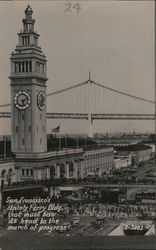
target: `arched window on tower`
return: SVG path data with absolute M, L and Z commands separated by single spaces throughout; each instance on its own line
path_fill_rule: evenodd
M 31 24 L 29 24 L 29 31 L 32 32 L 33 30 L 33 25 Z
M 24 46 L 25 45 L 24 42 L 24 37 L 22 37 L 22 45 Z
M 26 22 L 24 25 L 24 31 L 28 31 L 28 24 Z
M 15 61 L 14 66 L 15 66 L 14 71 L 16 74 L 18 71 L 18 63 L 16 62 Z
M 22 36 L 22 44 L 23 46 L 27 46 L 30 45 L 30 40 L 29 36 Z
M 33 62 L 29 61 L 29 72 L 32 72 L 32 63 Z
M 24 72 L 24 62 L 22 62 L 22 72 Z
M 26 62 L 26 72 L 28 72 L 28 62 Z
M 21 62 L 18 63 L 19 68 L 19 72 L 21 72 Z

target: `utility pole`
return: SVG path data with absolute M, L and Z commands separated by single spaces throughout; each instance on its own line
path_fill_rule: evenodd
M 6 158 L 6 136 L 3 137 L 4 145 L 4 158 Z
M 87 145 L 87 137 L 85 135 L 85 140 L 84 141 L 85 145 L 84 145 L 86 149 Z
M 65 134 L 65 148 L 67 148 L 67 140 L 68 136 L 69 135 Z

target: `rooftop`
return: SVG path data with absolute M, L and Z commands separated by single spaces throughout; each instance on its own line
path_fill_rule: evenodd
M 152 147 L 139 143 L 139 144 L 130 145 L 126 146 L 116 146 L 115 149 L 117 151 L 130 151 L 128 152 L 133 151 L 141 151 L 145 150 L 152 149 Z
M 96 150 L 101 149 L 114 148 L 113 145 L 98 145 L 94 146 L 88 146 L 84 148 L 84 151 Z

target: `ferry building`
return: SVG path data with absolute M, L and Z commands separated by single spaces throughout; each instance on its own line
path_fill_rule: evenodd
M 32 16 L 33 12 L 29 4 L 25 11 L 25 17 L 23 20 L 23 28 L 19 34 L 18 32 L 18 44 L 15 49 L 15 50 L 11 55 L 11 73 L 10 77 L 11 83 L 11 131 L 12 139 L 11 137 L 12 152 L 16 155 L 15 162 L 15 174 L 17 182 L 24 180 L 32 179 L 37 180 L 49 178 L 53 173 L 57 178 L 66 173 L 66 177 L 68 178 L 69 166 L 72 166 L 75 170 L 75 176 L 78 172 L 78 168 L 80 168 L 81 162 L 82 149 L 67 150 L 67 152 L 61 151 L 59 153 L 53 152 L 47 152 L 47 133 L 46 110 L 46 99 L 47 75 L 47 64 L 46 57 L 42 51 L 41 47 L 39 45 L 39 34 L 34 31 L 34 27 L 35 21 Z
M 113 147 L 95 148 L 85 153 L 84 148 L 70 149 L 64 149 L 64 150 L 48 152 L 47 149 L 47 141 L 46 102 L 47 72 L 47 64 L 46 57 L 39 44 L 39 34 L 34 29 L 35 21 L 32 16 L 33 12 L 29 4 L 25 11 L 25 16 L 23 20 L 23 29 L 18 34 L 18 44 L 12 53 L 10 58 L 11 62 L 11 72 L 10 76 L 11 88 L 11 150 L 15 156 L 15 157 L 9 160 L 5 159 L 0 162 L 1 186 L 8 185 L 10 186 L 13 183 L 32 181 L 45 180 L 53 178 L 83 178 L 87 173 L 91 171 L 99 175 L 103 172 L 105 172 L 105 167 L 112 169 L 113 165 Z M 86 160 L 92 157 L 92 161 Z M 87 165 L 91 163 L 91 167 Z M 99 156 L 101 160 L 98 161 Z

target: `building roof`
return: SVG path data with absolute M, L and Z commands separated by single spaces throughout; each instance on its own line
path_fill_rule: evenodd
M 132 151 L 141 151 L 145 150 L 152 149 L 152 147 L 139 143 L 139 144 L 130 145 L 126 146 L 121 146 L 115 147 L 115 150 L 118 151 L 127 151 L 131 152 Z
M 98 145 L 94 146 L 88 146 L 84 148 L 84 152 L 85 151 L 97 150 L 101 149 L 114 148 L 113 145 Z

